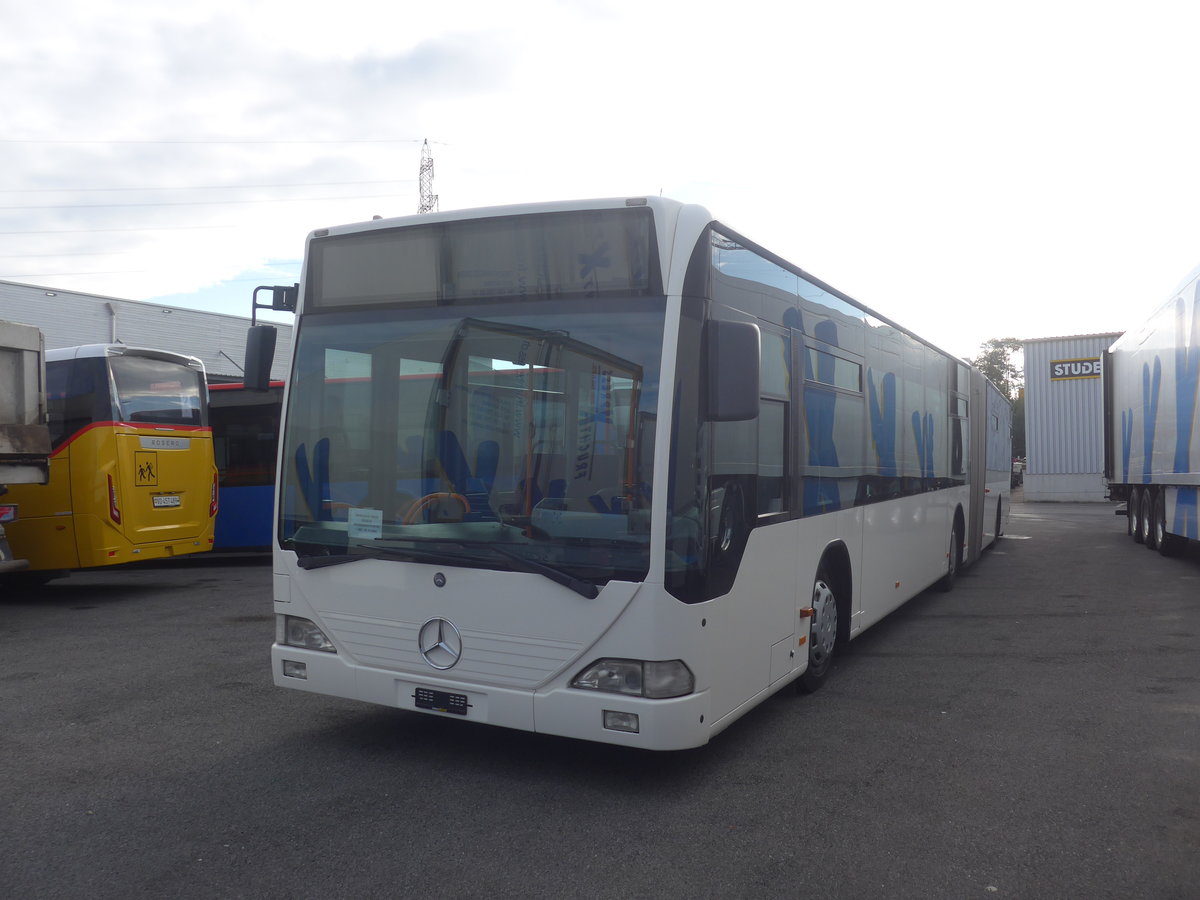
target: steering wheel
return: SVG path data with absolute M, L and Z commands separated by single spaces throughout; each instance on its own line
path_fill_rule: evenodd
M 413 524 L 421 513 L 427 508 L 437 502 L 448 499 L 453 499 L 462 505 L 464 513 L 470 512 L 470 504 L 466 497 L 460 494 L 452 492 L 435 492 L 426 495 L 413 502 L 404 515 L 402 521 L 404 525 Z

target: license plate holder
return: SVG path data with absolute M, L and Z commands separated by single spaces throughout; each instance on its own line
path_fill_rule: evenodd
M 415 688 L 413 696 L 416 708 L 465 716 L 470 706 L 467 695 L 440 691 L 426 688 Z

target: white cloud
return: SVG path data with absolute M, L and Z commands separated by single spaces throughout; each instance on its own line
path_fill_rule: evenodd
M 707 205 L 719 218 L 955 353 L 970 354 L 988 337 L 1107 331 L 1132 326 L 1200 259 L 1200 229 L 1190 212 L 1200 193 L 1191 89 L 1197 9 L 1153 2 L 1136 7 L 1023 0 L 991 8 L 952 3 L 667 3 L 462 2 L 447 6 L 348 2 L 322 7 L 226 0 L 176 8 L 148 2 L 52 2 L 7 9 L 0 80 L 0 232 L 0 277 L 127 297 L 177 296 L 298 255 L 309 229 L 416 210 L 420 140 L 432 140 L 442 209 L 543 199 L 658 192 Z

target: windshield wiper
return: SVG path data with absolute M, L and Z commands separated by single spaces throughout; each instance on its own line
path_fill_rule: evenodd
M 547 564 L 521 556 L 503 545 L 492 543 L 480 543 L 479 546 L 483 546 L 515 562 L 527 572 L 539 574 L 574 591 L 587 599 L 593 599 L 598 596 L 599 590 L 595 584 L 578 578 Z
M 335 555 L 329 555 L 299 556 L 297 565 L 306 570 L 338 565 L 372 557 L 367 554 L 339 554 Z
M 464 550 L 481 548 L 499 555 L 515 564 L 514 568 L 530 573 L 539 574 L 574 591 L 587 599 L 593 599 L 600 593 L 596 585 L 545 563 L 527 558 L 504 544 L 496 542 L 453 539 L 401 538 L 388 542 L 398 544 L 403 540 Z M 406 557 L 422 557 L 458 563 L 472 563 L 477 565 L 482 561 L 478 558 L 418 547 L 395 546 L 384 549 L 375 544 L 357 544 L 356 547 L 369 551 L 370 557 L 385 559 L 402 559 Z M 330 557 L 317 557 L 306 561 L 302 560 L 300 565 L 310 568 L 347 562 L 364 556 L 348 555 L 340 558 Z M 326 559 L 331 562 L 319 562 Z

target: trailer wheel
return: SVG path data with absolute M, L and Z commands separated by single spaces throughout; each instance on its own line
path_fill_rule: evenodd
M 1144 538 L 1142 505 L 1143 507 L 1143 491 L 1139 488 L 1134 488 L 1131 492 L 1128 504 L 1128 510 L 1133 539 L 1137 543 L 1144 543 Z
M 1141 537 L 1141 542 L 1149 549 L 1156 549 L 1157 547 L 1154 519 L 1158 502 L 1157 498 L 1160 492 L 1147 487 L 1143 492 L 1139 512 L 1139 521 Z
M 832 582 L 822 564 L 814 580 L 812 599 L 813 612 L 808 639 L 809 657 L 808 667 L 796 683 L 801 693 L 811 693 L 819 689 L 826 679 L 830 671 L 837 641 L 838 619 L 838 601 Z
M 1153 507 L 1153 529 L 1157 548 L 1160 554 L 1165 557 L 1171 557 L 1178 556 L 1183 550 L 1187 540 L 1179 536 L 1168 533 L 1166 529 L 1166 512 L 1165 491 L 1160 491 L 1155 495 Z
M 1161 548 L 1165 533 L 1165 505 L 1164 492 L 1159 491 L 1154 494 L 1151 508 L 1150 527 L 1153 548 Z

